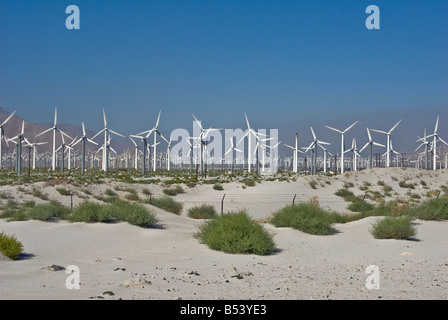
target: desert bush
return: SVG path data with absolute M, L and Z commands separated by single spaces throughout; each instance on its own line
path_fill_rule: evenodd
M 183 193 L 185 192 L 183 188 L 179 185 L 173 188 L 169 188 L 163 189 L 163 193 L 170 196 L 176 196 L 178 194 Z
M 221 251 L 228 253 L 266 255 L 272 253 L 275 247 L 273 236 L 258 223 L 250 218 L 245 210 L 227 213 L 214 219 L 208 220 L 200 226 L 200 231 L 194 236 L 211 249 Z
M 309 183 L 310 187 L 313 189 L 317 189 L 317 182 L 314 180 L 310 180 Z
M 117 195 L 117 193 L 113 190 L 109 188 L 105 190 L 104 194 L 110 197 L 116 197 Z
M 364 201 L 364 205 L 363 207 L 362 200 L 363 199 L 358 198 L 357 200 L 352 202 L 347 208 L 349 210 L 355 212 L 362 212 L 363 208 L 364 208 L 364 212 L 369 211 L 371 211 L 375 209 L 375 206 L 374 206 L 366 201 Z
M 166 211 L 171 212 L 177 214 L 181 214 L 183 206 L 184 205 L 180 202 L 176 201 L 170 197 L 168 196 L 165 196 L 161 197 L 152 197 L 149 203 L 151 205 L 153 205 L 162 209 Z
M 216 190 L 222 191 L 223 189 L 222 185 L 220 184 L 214 184 L 213 189 Z
M 256 183 L 254 179 L 253 179 L 245 178 L 247 179 L 243 179 L 243 181 L 241 182 L 243 182 L 245 186 L 251 186 L 249 187 L 255 186 Z
M 113 204 L 107 205 L 105 209 L 110 216 L 120 221 L 123 221 L 128 223 L 134 225 L 141 227 L 150 227 L 156 224 L 157 221 L 156 216 L 153 212 L 149 210 L 142 205 L 137 203 L 130 203 L 122 200 L 118 200 Z
M 70 213 L 70 209 L 66 207 L 57 201 L 52 199 L 49 203 L 41 204 L 36 205 L 32 207 L 25 211 L 25 214 L 31 219 L 43 221 L 48 221 L 54 219 L 66 219 L 69 213 Z
M 214 206 L 212 205 L 203 204 L 199 206 L 195 206 L 189 209 L 188 208 L 187 214 L 189 217 L 197 219 L 209 219 L 216 218 L 218 215 Z
M 412 217 L 423 220 L 448 220 L 448 198 L 444 197 L 438 197 L 440 198 L 430 199 L 425 201 L 418 206 L 410 208 L 407 214 Z
M 66 219 L 72 222 L 85 222 L 89 223 L 96 222 L 109 222 L 112 218 L 104 208 L 104 205 L 97 203 L 89 201 L 84 201 L 74 208 L 73 212 Z
M 372 228 L 371 233 L 376 239 L 408 239 L 416 235 L 416 228 L 412 225 L 412 221 L 409 217 L 403 216 L 399 217 L 387 217 L 383 218 L 375 223 Z
M 270 223 L 277 227 L 290 227 L 310 234 L 321 235 L 333 234 L 334 230 L 330 225 L 335 222 L 335 217 L 333 216 L 327 211 L 321 208 L 308 203 L 301 203 L 286 206 L 273 214 Z
M 0 235 L 0 250 L 3 255 L 13 260 L 17 259 L 22 252 L 23 248 L 23 247 L 22 243 L 18 241 L 15 237 L 16 236 L 11 236 L 7 235 L 3 232 L 1 232 Z
M 60 187 L 55 189 L 62 195 L 66 196 L 70 195 L 70 191 L 65 188 Z
M 345 201 L 350 202 L 356 201 L 358 198 L 350 191 L 346 189 L 340 189 L 336 191 L 335 195 L 339 196 L 344 198 Z

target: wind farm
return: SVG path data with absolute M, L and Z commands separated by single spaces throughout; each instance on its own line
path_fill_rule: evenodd
M 283 318 L 301 309 L 296 300 L 446 300 L 448 289 L 448 119 L 446 23 L 447 1 L 434 6 L 424 1 L 375 1 L 368 4 L 357 1 L 138 1 L 81 1 L 71 4 L 34 1 L 25 3 L 9 0 L 1 1 L 0 72 L 0 300 L 145 300 L 153 314 L 217 317 L 233 305 L 233 313 Z M 273 300 L 290 300 L 288 304 L 271 304 Z

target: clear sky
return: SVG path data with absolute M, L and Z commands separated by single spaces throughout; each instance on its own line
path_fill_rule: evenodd
M 167 133 L 176 128 L 192 129 L 193 112 L 207 127 L 232 128 L 245 128 L 244 111 L 248 114 L 252 127 L 279 130 L 281 142 L 292 144 L 295 132 L 299 132 L 300 146 L 311 143 L 310 125 L 314 128 L 319 138 L 332 143 L 331 149 L 335 152 L 340 149 L 338 136 L 323 126 L 327 125 L 342 129 L 359 120 L 348 139 L 356 136 L 359 148 L 367 142 L 366 126 L 387 131 L 399 120 L 404 119 L 395 132 L 394 147 L 409 153 L 417 147 L 416 135 L 422 135 L 425 127 L 432 133 L 437 115 L 440 115 L 439 134 L 448 141 L 448 0 L 268 0 L 132 0 L 69 0 L 0 0 L 0 106 L 32 122 L 52 123 L 54 107 L 58 107 L 59 121 L 80 124 L 83 120 L 89 129 L 96 131 L 102 128 L 102 107 L 106 110 L 110 127 L 126 135 L 138 133 L 153 127 L 158 111 L 162 110 L 160 129 Z M 65 11 L 68 5 L 77 5 L 80 11 L 80 30 L 68 30 L 65 23 L 68 15 Z M 380 30 L 368 30 L 365 25 L 368 5 L 376 5 L 380 10 Z M 385 136 L 376 134 L 374 139 L 385 144 Z

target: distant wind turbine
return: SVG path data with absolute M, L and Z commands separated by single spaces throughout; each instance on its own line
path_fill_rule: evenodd
M 358 121 L 357 121 L 351 125 L 344 130 L 343 131 L 333 128 L 334 127 L 324 126 L 326 127 L 331 130 L 332 130 L 341 134 L 341 155 L 340 159 L 341 165 L 341 173 L 344 173 L 344 158 L 345 144 L 344 139 L 345 133 L 353 127 Z
M 85 172 L 85 162 L 86 152 L 85 154 L 86 146 L 86 142 L 89 142 L 93 144 L 98 145 L 96 142 L 88 138 L 87 138 L 85 129 L 84 122 L 82 122 L 82 127 L 83 135 L 80 137 L 81 138 L 71 145 L 74 147 L 77 144 L 82 141 L 82 145 L 81 168 L 81 173 L 84 174 Z
M 102 167 L 103 171 L 108 171 L 108 150 L 107 146 L 108 140 L 108 132 L 110 132 L 114 134 L 119 136 L 124 137 L 123 135 L 107 127 L 107 122 L 105 112 L 103 108 L 103 110 L 104 128 L 92 137 L 92 140 L 96 138 L 97 136 L 103 132 L 104 132 L 104 144 L 102 150 L 103 148 L 103 160 Z
M 371 135 L 369 128 L 366 128 L 368 133 L 369 141 L 361 148 L 359 152 L 361 153 L 367 146 L 370 146 L 369 164 L 369 168 L 373 168 L 373 145 L 379 146 L 382 147 L 386 147 L 383 145 L 373 141 Z
M 56 131 L 60 132 L 62 136 L 63 135 L 71 139 L 71 137 L 65 133 L 63 132 L 58 128 L 57 127 L 57 109 L 55 106 L 54 126 L 42 132 L 35 136 L 37 137 L 46 133 L 50 131 L 53 131 L 53 137 L 52 156 L 52 170 L 55 171 L 56 167 Z
M 391 140 L 390 136 L 391 134 L 400 123 L 403 120 L 400 120 L 387 132 L 381 130 L 371 129 L 371 131 L 373 131 L 381 133 L 386 134 L 387 138 L 386 144 L 387 148 L 386 155 L 386 167 L 389 167 L 390 165 L 390 153 L 392 152 L 391 147 Z
M 5 121 L 4 120 L 2 124 L 0 124 L 0 171 L 2 167 L 2 140 L 6 140 L 5 141 L 8 145 L 7 140 L 4 131 L 4 130 L 3 126 L 9 121 L 16 111 L 15 111 L 9 115 Z

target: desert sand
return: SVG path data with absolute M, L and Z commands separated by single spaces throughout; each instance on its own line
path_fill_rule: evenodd
M 413 240 L 381 240 L 373 238 L 370 232 L 373 223 L 382 217 L 370 217 L 344 224 L 334 224 L 337 233 L 327 236 L 310 235 L 290 228 L 277 228 L 265 222 L 274 211 L 292 202 L 308 201 L 313 197 L 322 207 L 350 214 L 346 208 L 348 203 L 334 194 L 344 183 L 351 182 L 355 185 L 350 189 L 356 194 L 364 194 L 358 187 L 366 181 L 371 183 L 371 189 L 381 190 L 376 181 L 381 180 L 393 188 L 391 198 L 406 197 L 407 189 L 398 186 L 398 181 L 417 182 L 419 186 L 412 192 L 420 193 L 423 201 L 428 191 L 435 190 L 448 183 L 447 170 L 433 172 L 414 169 L 387 168 L 354 172 L 334 177 L 299 176 L 293 181 L 265 181 L 244 189 L 239 182 L 224 183 L 222 191 L 213 190 L 212 185 L 201 185 L 191 188 L 185 187 L 185 193 L 176 196 L 176 200 L 184 202 L 184 211 L 180 216 L 148 205 L 157 215 L 158 225 L 154 228 L 142 228 L 125 223 L 71 223 L 66 221 L 48 222 L 33 221 L 11 222 L 0 219 L 0 232 L 15 236 L 23 244 L 24 253 L 20 259 L 12 261 L 0 256 L 0 299 L 67 300 L 101 299 L 206 300 L 230 299 L 235 300 L 321 300 L 330 299 L 381 300 L 448 299 L 448 221 L 428 221 L 414 220 L 418 233 Z M 193 237 L 202 221 L 186 217 L 186 211 L 189 207 L 202 202 L 214 204 L 219 212 L 223 194 L 227 195 L 224 204 L 225 211 L 243 207 L 268 230 L 273 233 L 277 251 L 267 256 L 230 254 L 212 250 Z M 58 271 L 48 270 L 51 265 L 66 267 L 73 265 L 79 267 L 80 289 L 67 289 L 66 280 L 70 275 L 63 270 Z M 53 198 L 69 206 L 70 197 L 60 195 L 54 187 L 43 182 L 36 185 Z M 377 265 L 379 272 L 379 288 L 368 288 L 366 281 L 370 274 L 365 272 L 369 265 Z M 17 190 L 18 186 L 3 186 L 0 191 L 13 195 L 17 201 L 24 201 L 31 196 Z M 107 184 L 83 186 L 95 194 L 118 184 L 113 182 Z M 149 188 L 154 195 L 162 194 L 160 185 L 131 185 L 135 189 Z M 317 181 L 316 190 L 310 186 L 309 180 Z M 74 205 L 84 200 L 74 196 Z M 72 191 L 77 188 L 66 184 Z M 21 190 L 31 187 L 24 185 Z M 424 179 L 426 186 L 420 184 Z

